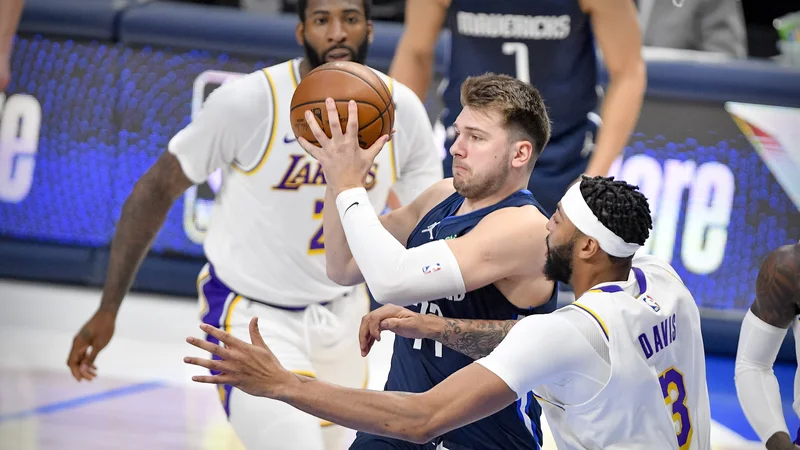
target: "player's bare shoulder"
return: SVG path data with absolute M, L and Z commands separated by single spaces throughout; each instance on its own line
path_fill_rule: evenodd
M 487 215 L 483 221 L 494 226 L 502 226 L 504 230 L 508 231 L 525 233 L 526 230 L 534 230 L 540 228 L 544 230 L 549 219 L 534 205 L 523 205 L 518 207 L 506 208 L 500 208 Z
M 785 328 L 789 326 L 800 309 L 800 243 L 780 247 L 770 253 L 760 267 L 756 283 L 756 299 L 750 310 L 764 321 L 774 326 Z

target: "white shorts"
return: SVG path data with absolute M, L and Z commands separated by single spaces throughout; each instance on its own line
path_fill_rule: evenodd
M 355 287 L 348 293 L 323 305 L 313 304 L 303 309 L 267 305 L 238 295 L 216 278 L 212 268 L 206 264 L 198 278 L 198 289 L 202 321 L 226 331 L 249 343 L 249 321 L 256 315 L 259 319 L 259 328 L 263 339 L 284 367 L 290 371 L 346 387 L 365 388 L 368 380 L 367 359 L 361 357 L 358 336 L 358 329 L 361 319 L 369 310 L 369 298 L 363 285 Z M 253 415 L 272 414 L 268 411 L 252 411 L 273 401 L 265 399 L 256 399 L 241 391 L 232 390 L 230 386 L 220 386 L 219 390 L 222 403 L 230 420 L 240 437 L 244 442 L 240 422 L 253 422 Z M 303 425 L 284 424 L 298 433 L 311 433 L 302 430 Z M 331 423 L 315 419 L 315 425 L 330 428 Z M 251 426 L 264 426 L 262 421 L 271 419 L 262 418 Z M 207 340 L 218 344 L 215 338 L 207 335 Z

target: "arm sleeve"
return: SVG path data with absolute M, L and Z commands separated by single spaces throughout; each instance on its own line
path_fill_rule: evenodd
M 370 290 L 377 302 L 384 304 L 390 303 L 403 306 L 465 293 L 465 284 L 456 258 L 444 240 L 436 240 L 418 247 L 407 249 L 384 228 L 371 204 L 364 188 L 355 188 L 340 193 L 336 199 L 337 208 L 350 250 Z
M 422 102 L 409 88 L 395 81 L 394 95 L 396 104 L 396 125 L 397 132 L 392 140 L 398 165 L 398 177 L 393 189 L 403 205 L 407 205 L 426 189 L 438 181 L 443 180 L 443 170 L 440 152 L 437 148 L 429 116 Z
M 742 324 L 735 363 L 735 383 L 738 399 L 748 421 L 763 443 L 777 432 L 782 431 L 789 434 L 783 413 L 778 383 L 773 371 L 773 365 L 787 330 L 765 323 L 748 309 Z
M 607 373 L 585 373 L 598 366 L 586 363 L 599 358 L 598 354 L 575 326 L 561 314 L 552 313 L 544 315 L 535 315 L 527 317 L 514 326 L 506 337 L 490 355 L 476 361 L 502 379 L 521 398 L 538 386 L 554 383 L 566 383 L 580 375 L 586 379 L 607 379 Z M 537 357 L 527 357 L 533 353 Z
M 168 151 L 176 156 L 185 175 L 193 182 L 197 184 L 204 182 L 210 174 L 217 169 L 231 164 L 246 165 L 251 164 L 251 160 L 259 156 L 258 152 L 266 149 L 264 132 L 272 121 L 273 114 L 270 88 L 265 89 L 264 84 L 268 85 L 267 77 L 257 72 L 222 85 L 211 93 L 200 110 L 188 125 L 176 134 L 168 143 Z

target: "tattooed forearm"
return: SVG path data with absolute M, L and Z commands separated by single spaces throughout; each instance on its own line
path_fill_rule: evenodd
M 760 268 L 756 283 L 756 298 L 751 310 L 755 315 L 771 325 L 782 328 L 787 328 L 798 313 L 798 304 L 800 300 L 800 244 L 779 247 L 769 255 Z
M 514 320 L 505 321 L 493 320 L 465 320 L 444 318 L 443 329 L 433 334 L 431 338 L 454 350 L 466 355 L 474 359 L 478 359 L 488 355 L 494 350 L 506 336 L 511 329 L 518 321 Z
M 107 275 L 100 306 L 101 310 L 116 313 L 124 297 L 132 284 L 139 267 L 163 223 L 175 199 L 183 193 L 191 184 L 182 171 L 176 158 L 165 151 L 157 162 L 136 184 L 123 206 L 112 243 Z

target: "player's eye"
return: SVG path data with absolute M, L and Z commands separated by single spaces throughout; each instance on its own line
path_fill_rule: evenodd
M 482 139 L 481 137 L 474 135 L 470 135 L 470 139 L 473 141 L 478 142 L 476 141 L 481 141 Z
M 317 25 L 323 25 L 327 23 L 327 19 L 323 18 L 318 18 L 314 20 L 314 24 Z
M 357 16 L 350 16 L 346 18 L 346 21 L 351 24 L 355 24 L 359 22 L 359 17 Z

